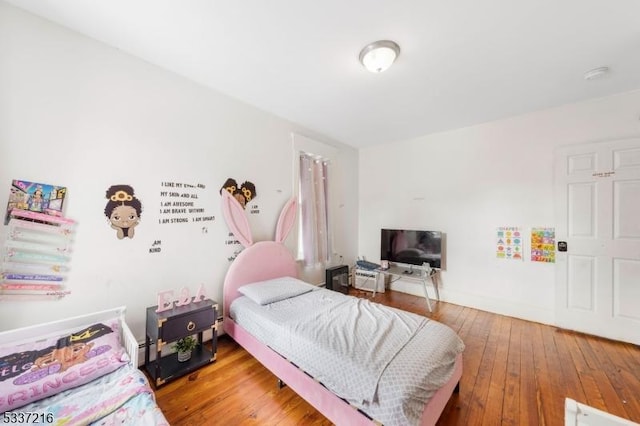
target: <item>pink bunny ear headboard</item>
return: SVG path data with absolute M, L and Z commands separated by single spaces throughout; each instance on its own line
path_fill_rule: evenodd
M 295 222 L 297 204 L 296 200 L 293 196 L 285 205 L 281 213 L 277 224 L 276 229 L 275 241 L 278 243 L 283 243 L 293 226 Z
M 249 224 L 245 215 L 244 210 L 238 201 L 227 191 L 223 190 L 221 194 L 222 196 L 222 213 L 231 231 L 238 240 L 244 247 L 250 247 L 253 243 Z
M 223 296 L 223 312 L 225 317 L 228 316 L 230 303 L 241 294 L 236 289 L 246 284 L 287 276 L 298 278 L 298 266 L 293 256 L 283 243 L 293 226 L 295 221 L 297 203 L 294 197 L 285 204 L 279 217 L 276 229 L 275 241 L 263 241 L 254 243 L 252 238 L 249 224 L 244 211 L 238 201 L 226 191 L 222 191 L 222 213 L 230 229 L 245 248 L 236 258 L 230 266 L 225 277 Z

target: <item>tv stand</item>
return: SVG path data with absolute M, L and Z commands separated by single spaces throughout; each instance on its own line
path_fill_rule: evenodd
M 414 269 L 413 265 L 408 268 L 395 265 L 391 265 L 388 269 L 381 269 L 375 270 L 378 272 L 396 279 L 404 279 L 421 282 L 426 300 L 426 302 L 429 312 L 433 312 L 431 304 L 431 300 L 428 294 L 427 287 L 428 281 L 430 281 L 434 288 L 436 296 L 436 300 L 440 302 L 439 292 L 436 275 L 439 273 L 439 269 L 435 269 L 427 268 L 426 270 L 420 267 Z
M 403 274 L 412 275 L 414 273 L 413 268 L 413 266 L 410 266 L 410 269 L 406 270 L 406 268 L 403 272 Z

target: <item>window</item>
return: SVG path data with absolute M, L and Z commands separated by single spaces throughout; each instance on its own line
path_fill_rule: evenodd
M 326 159 L 303 152 L 299 158 L 299 199 L 300 203 L 299 226 L 300 231 L 298 241 L 299 253 L 306 266 L 326 263 L 329 259 L 329 222 L 328 199 L 328 177 L 329 163 Z
M 294 135 L 294 159 L 296 163 L 297 177 L 297 194 L 299 202 L 298 223 L 298 259 L 303 261 L 305 266 L 314 266 L 326 264 L 330 260 L 332 248 L 331 227 L 331 210 L 330 187 L 331 157 L 336 149 L 298 135 Z

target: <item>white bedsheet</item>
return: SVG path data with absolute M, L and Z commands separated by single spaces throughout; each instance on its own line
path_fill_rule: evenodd
M 447 326 L 420 316 L 328 290 L 320 290 L 261 307 L 243 296 L 237 299 L 231 304 L 230 315 L 246 330 L 321 382 L 333 392 L 361 409 L 373 418 L 387 425 L 417 423 L 425 403 L 451 376 L 456 355 L 465 348 L 456 334 Z

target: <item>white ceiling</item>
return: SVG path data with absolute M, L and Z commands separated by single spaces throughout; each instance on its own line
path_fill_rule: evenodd
M 253 105 L 355 147 L 402 140 L 574 102 L 640 88 L 640 0 L 234 0 L 6 0 L 12 4 Z M 357 62 L 360 49 L 379 38 L 397 41 L 402 51 L 396 63 L 384 74 L 370 74 Z M 612 72 L 602 79 L 585 81 L 584 72 L 599 66 L 609 66 Z

